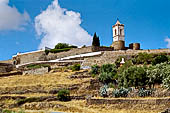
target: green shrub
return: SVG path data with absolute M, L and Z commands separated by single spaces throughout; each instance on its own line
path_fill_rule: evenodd
M 145 63 L 150 64 L 152 61 L 154 56 L 152 55 L 154 54 L 143 53 L 139 53 L 136 57 L 136 63 L 139 64 L 144 64 Z
M 91 67 L 91 72 L 90 72 L 93 77 L 94 77 L 100 73 L 100 67 L 98 65 L 94 65 L 92 66 Z
M 48 52 L 52 53 L 56 53 L 68 51 L 72 48 L 64 48 L 62 49 L 56 49 L 46 50 L 47 52 L 45 53 L 50 53 Z
M 105 86 L 101 87 L 99 91 L 100 95 L 101 96 L 105 98 L 106 97 L 108 97 L 108 86 L 107 85 L 103 85 Z
M 62 89 L 58 92 L 57 97 L 60 101 L 70 101 L 70 94 L 69 90 L 63 89 Z
M 58 43 L 55 47 L 54 49 L 59 49 L 72 48 L 77 48 L 77 46 L 71 45 L 64 43 Z
M 155 58 L 154 59 L 152 62 L 152 65 L 154 65 L 166 62 L 168 61 L 168 57 L 165 55 L 160 55 Z
M 122 97 L 127 97 L 129 92 L 130 92 L 129 89 L 123 88 L 119 88 L 121 89 L 115 89 L 113 92 L 113 97 L 117 98 Z
M 113 81 L 116 74 L 117 74 L 117 70 L 116 65 L 112 64 L 104 64 L 103 66 L 102 64 L 100 71 L 99 80 L 104 83 L 107 84 Z
M 31 64 L 27 65 L 27 68 L 30 69 L 35 69 L 43 67 L 47 67 L 50 68 L 50 65 L 46 64 Z
M 144 90 L 143 88 L 138 91 L 138 96 L 141 97 L 147 97 L 152 95 L 153 91 L 151 90 Z
M 80 64 L 76 64 L 72 66 L 71 65 L 71 70 L 74 71 L 79 71 L 81 66 Z
M 39 97 L 31 97 L 29 98 L 21 99 L 17 101 L 17 105 L 19 105 L 19 106 L 26 103 L 36 102 L 40 102 L 44 100 L 43 98 Z
M 58 49 L 69 48 L 69 45 L 65 43 L 58 43 L 55 47 L 55 49 Z
M 148 82 L 148 77 L 146 75 L 146 71 L 145 67 L 140 66 L 142 67 L 132 66 L 128 68 L 121 73 L 119 73 L 118 78 L 118 83 L 119 87 L 126 87 L 124 88 L 130 87 L 134 87 L 145 86 Z

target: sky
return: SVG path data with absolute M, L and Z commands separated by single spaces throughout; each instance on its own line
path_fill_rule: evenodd
M 92 38 L 95 31 L 100 38 L 101 45 L 106 46 L 110 46 L 112 43 L 112 27 L 116 22 L 117 18 L 119 18 L 120 22 L 125 25 L 125 35 L 126 47 L 130 43 L 134 42 L 141 43 L 141 49 L 149 49 L 170 48 L 170 7 L 170 0 L 103 0 L 0 0 L 0 60 L 5 60 L 10 59 L 19 52 L 21 53 L 38 50 L 46 46 L 52 48 L 58 43 L 67 43 L 79 46 L 80 47 L 84 45 L 91 45 Z

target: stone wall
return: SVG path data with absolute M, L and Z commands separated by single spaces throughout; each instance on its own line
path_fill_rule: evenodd
M 41 68 L 33 69 L 25 71 L 23 71 L 23 75 L 33 75 L 44 74 L 49 72 L 49 68 L 47 67 L 43 67 Z
M 85 60 L 82 65 L 83 66 L 87 66 L 96 65 L 94 64 L 100 65 L 110 63 L 114 63 L 116 59 L 120 57 L 121 56 L 125 56 L 130 58 L 131 56 L 136 55 L 139 53 L 144 53 L 142 52 L 157 54 L 161 53 L 165 53 L 170 54 L 170 49 L 155 49 L 151 50 L 127 50 L 111 51 L 104 51 L 102 55 L 100 56 L 99 56 L 88 58 L 83 59 Z
M 91 53 L 92 52 L 92 48 L 90 45 L 89 47 L 79 48 L 74 48 L 69 51 L 57 53 L 49 53 L 47 57 L 46 55 L 46 60 L 52 60 L 62 58 L 64 57 L 77 55 L 85 53 Z
M 12 71 L 14 68 L 15 67 L 11 64 L 4 63 L 0 63 L 0 73 L 4 73 Z
M 104 51 L 114 51 L 114 48 L 112 47 L 102 47 L 92 46 L 92 50 L 93 52 Z
M 45 55 L 45 51 L 44 50 L 40 50 L 40 51 L 31 52 L 27 53 L 19 54 L 15 56 L 13 56 L 13 64 L 16 64 L 14 65 L 19 64 L 23 64 L 31 62 L 39 61 L 44 60 Z
M 87 99 L 87 104 L 89 105 L 96 104 L 94 105 L 99 105 L 104 104 L 102 105 L 109 104 L 128 104 L 126 105 L 131 104 L 131 105 L 136 104 L 141 104 L 154 105 L 169 104 L 170 104 L 170 98 L 163 98 L 159 99 Z

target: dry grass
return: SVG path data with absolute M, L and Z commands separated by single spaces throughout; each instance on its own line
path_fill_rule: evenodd
M 32 89 L 37 90 L 42 87 L 45 89 L 42 90 L 47 90 L 64 86 L 67 86 L 75 84 L 81 84 L 86 81 L 88 81 L 93 78 L 77 79 L 69 79 L 68 77 L 73 74 L 75 73 L 73 72 L 57 72 L 55 73 L 51 73 L 43 75 L 19 75 L 15 76 L 7 77 L 0 78 L 0 89 L 9 90 L 17 90 Z M 158 108 L 160 107 L 158 106 L 152 106 L 153 110 L 137 109 L 137 108 L 141 107 L 138 105 L 134 105 L 134 106 L 130 108 L 126 107 L 129 105 L 123 105 L 119 107 L 116 107 L 116 105 L 93 105 L 87 106 L 85 100 L 78 101 L 72 100 L 74 101 L 66 102 L 58 102 L 60 101 L 52 102 L 52 103 L 61 105 L 66 106 L 66 108 L 48 109 L 48 111 L 59 111 L 69 113 L 156 113 L 160 112 L 160 108 L 156 112 L 154 108 Z M 35 97 L 48 96 L 52 96 L 51 94 L 39 93 L 27 93 L 29 94 L 25 94 L 19 95 L 21 94 L 16 94 L 0 95 L 1 96 L 18 96 Z M 87 94 L 91 93 L 91 90 L 87 91 L 86 88 L 89 84 L 89 82 L 87 83 L 82 85 L 78 91 L 76 92 L 79 94 Z M 0 103 L 4 103 L 7 105 L 16 102 L 12 100 L 3 100 L 5 101 L 1 101 Z M 151 99 L 149 98 L 140 98 L 142 99 Z M 37 87 L 37 86 L 41 86 L 41 87 Z M 163 108 L 163 106 L 159 106 L 161 107 Z M 140 99 L 139 98 L 135 98 L 138 99 Z M 18 108 L 19 110 L 21 109 L 19 108 Z M 46 113 L 48 112 L 43 112 Z
M 138 109 L 138 110 L 131 108 L 133 109 L 125 109 L 127 108 L 122 109 L 118 109 L 110 105 L 106 106 L 108 105 L 93 106 L 95 105 L 91 106 L 87 106 L 85 101 L 71 101 L 69 102 L 52 102 L 53 104 L 57 104 L 65 106 L 64 108 L 60 107 L 62 108 L 54 109 L 48 109 L 48 111 L 54 111 L 68 113 L 157 113 L 161 111 L 159 110 L 152 110 Z M 44 113 L 48 113 L 46 112 L 44 111 Z M 29 113 L 28 111 L 27 113 Z
M 81 82 L 89 80 L 89 78 L 81 80 L 79 79 L 74 79 L 72 80 L 68 78 L 69 76 L 73 74 L 73 72 L 56 72 L 58 73 L 54 73 L 42 75 L 22 75 L 7 77 L 0 78 L 0 87 L 10 87 L 23 86 L 21 87 L 26 86 L 34 86 L 38 85 L 47 86 L 55 86 L 59 84 L 62 85 L 62 84 L 66 85 L 75 84 L 83 83 Z

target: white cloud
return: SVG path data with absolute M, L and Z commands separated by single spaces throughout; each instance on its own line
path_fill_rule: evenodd
M 35 28 L 38 35 L 43 37 L 39 46 L 39 49 L 44 47 L 47 46 L 51 48 L 52 48 L 58 43 L 67 43 L 79 46 L 86 45 L 90 45 L 91 43 L 92 38 L 88 33 L 87 31 L 86 31 L 80 26 L 81 22 L 80 13 L 79 13 L 72 11 L 68 11 L 67 9 L 61 8 L 59 4 L 58 5 L 58 0 L 54 0 L 52 4 L 48 6 L 48 8 L 35 18 Z
M 14 6 L 12 7 L 8 5 L 9 1 L 10 0 L 0 0 L 0 31 L 5 30 L 21 30 L 23 29 L 26 24 L 27 26 L 27 22 L 30 21 L 30 18 L 27 12 L 25 11 L 23 14 L 19 12 L 18 11 Z
M 169 43 L 167 44 L 167 48 L 170 48 L 170 38 L 166 37 L 168 38 L 165 38 L 165 42 Z

